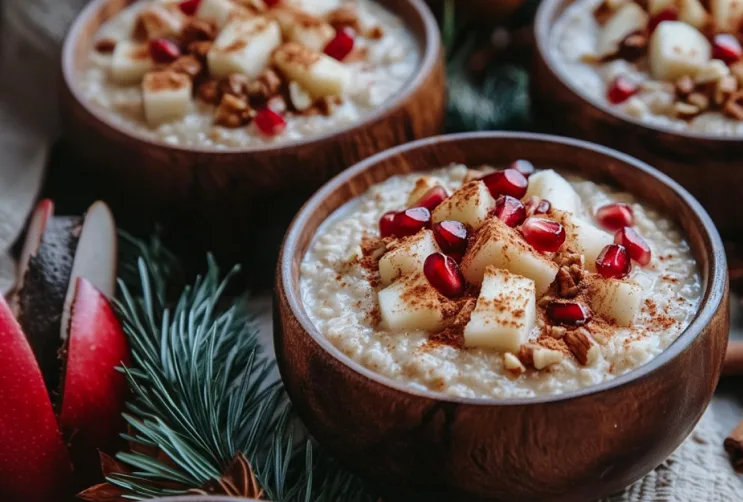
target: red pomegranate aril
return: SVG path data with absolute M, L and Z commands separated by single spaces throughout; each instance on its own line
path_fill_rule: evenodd
M 264 3 L 269 7 L 274 7 L 281 3 L 281 0 L 263 0 Z
M 535 216 L 531 216 L 525 220 L 521 227 L 521 231 L 526 241 L 539 252 L 555 252 L 561 247 L 566 238 L 566 233 L 562 225 L 555 221 Z
M 648 265 L 650 263 L 652 254 L 650 248 L 645 240 L 631 227 L 624 227 L 615 234 L 614 242 L 625 247 L 631 259 L 638 263 L 639 265 L 644 266 Z
M 523 175 L 524 177 L 529 178 L 535 172 L 535 168 L 533 164 L 526 160 L 520 159 L 513 162 L 508 168 L 514 169 Z
M 447 254 L 455 258 L 461 257 L 464 253 L 467 247 L 468 231 L 464 224 L 460 222 L 452 220 L 448 220 L 436 223 L 432 227 L 435 239 L 441 249 Z
M 449 196 L 446 190 L 442 185 L 437 185 L 428 190 L 415 204 L 416 207 L 424 207 L 431 211 L 432 211 L 445 200 Z
M 391 211 L 386 213 L 380 218 L 379 222 L 379 226 L 380 234 L 382 238 L 388 237 L 394 235 L 395 221 L 396 211 Z
M 712 43 L 713 58 L 722 60 L 727 64 L 731 64 L 739 60 L 743 54 L 743 49 L 735 36 L 727 33 L 722 33 L 714 36 Z
M 185 14 L 191 16 L 195 15 L 196 12 L 201 4 L 202 0 L 185 0 L 181 2 L 180 1 L 179 6 L 180 10 Z
M 599 224 L 604 228 L 611 231 L 616 231 L 626 226 L 632 226 L 634 222 L 633 212 L 630 206 L 625 203 L 612 203 L 599 208 L 596 213 L 596 218 Z
M 350 54 L 354 47 L 355 39 L 355 32 L 347 27 L 338 31 L 335 36 L 326 46 L 324 50 L 324 53 L 333 58 L 340 61 L 344 59 Z
M 610 85 L 607 92 L 607 99 L 613 104 L 618 104 L 622 103 L 638 92 L 638 86 L 633 82 L 627 78 L 622 76 L 617 76 Z
M 152 59 L 157 63 L 169 63 L 174 61 L 181 56 L 181 51 L 177 44 L 170 40 L 163 38 L 151 40 L 149 46 L 149 52 Z
M 526 218 L 526 210 L 521 201 L 513 197 L 506 195 L 497 198 L 494 212 L 495 216 L 510 227 L 515 227 L 523 223 Z
M 561 325 L 576 326 L 581 326 L 590 320 L 590 313 L 582 304 L 575 302 L 551 302 L 547 307 L 546 312 L 549 318 L 554 322 Z
M 493 197 L 497 198 L 501 195 L 508 195 L 517 199 L 521 199 L 525 195 L 528 185 L 528 181 L 524 175 L 515 169 L 508 168 L 502 171 L 496 171 L 485 176 L 481 179 L 485 184 Z
M 549 212 L 551 208 L 551 204 L 548 200 L 539 198 L 538 196 L 531 196 L 525 204 L 525 207 L 527 216 L 530 216 L 538 214 L 545 214 Z
M 435 253 L 427 257 L 424 263 L 424 275 L 432 286 L 441 294 L 449 298 L 461 296 L 464 291 L 464 280 L 458 264 L 452 257 L 439 253 Z
M 611 278 L 620 279 L 626 277 L 629 273 L 631 269 L 631 264 L 630 257 L 625 247 L 619 244 L 610 244 L 603 248 L 596 260 L 596 269 L 599 274 L 605 278 Z
M 678 19 L 678 11 L 674 8 L 667 8 L 657 13 L 651 17 L 648 23 L 648 29 L 650 33 L 654 32 L 654 31 L 661 22 L 666 21 L 674 21 Z
M 398 212 L 394 218 L 394 227 L 393 232 L 396 237 L 403 237 L 413 235 L 417 233 L 421 230 L 430 226 L 431 215 L 429 210 L 424 207 L 415 207 Z
M 275 136 L 280 134 L 286 129 L 286 122 L 281 115 L 270 108 L 266 107 L 258 111 L 254 119 L 257 126 L 261 133 L 267 136 Z

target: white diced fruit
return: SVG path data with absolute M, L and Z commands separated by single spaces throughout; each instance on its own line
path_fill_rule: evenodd
M 322 19 L 290 7 L 279 7 L 272 9 L 271 14 L 278 22 L 280 26 L 284 37 L 289 40 L 300 44 L 316 52 L 322 52 L 328 43 L 335 35 L 335 30 L 331 25 Z
M 378 294 L 379 308 L 383 324 L 389 330 L 421 330 L 433 332 L 440 330 L 444 326 L 443 304 L 446 300 L 429 283 L 422 273 L 418 273 L 401 278 L 391 285 L 381 290 Z
M 274 53 L 273 60 L 279 71 L 291 80 L 295 80 L 316 99 L 324 97 L 341 96 L 347 92 L 351 84 L 352 76 L 349 69 L 336 60 L 294 42 L 289 42 L 278 48 Z
M 495 201 L 483 181 L 475 180 L 463 186 L 440 204 L 433 212 L 432 217 L 432 222 L 438 222 L 448 220 L 455 220 L 467 225 L 474 229 L 481 227 L 486 220 L 490 212 L 495 206 Z
M 230 0 L 202 0 L 199 5 L 195 15 L 199 19 L 212 23 L 218 28 L 220 29 L 228 23 L 237 9 L 237 5 Z
M 281 44 L 281 34 L 278 24 L 274 21 L 262 16 L 258 16 L 250 18 L 238 18 L 228 23 L 216 39 L 208 53 L 208 65 L 211 74 L 216 77 L 223 78 L 235 73 L 243 74 L 253 78 L 257 77 L 268 65 L 273 51 Z
M 529 183 L 526 195 L 527 200 L 530 196 L 535 196 L 549 201 L 552 208 L 576 214 L 579 212 L 582 205 L 580 197 L 573 187 L 568 181 L 553 170 L 544 170 L 533 174 L 529 179 Z
M 584 255 L 584 267 L 591 271 L 595 271 L 595 262 L 601 252 L 607 245 L 612 244 L 614 239 L 612 235 L 581 219 L 564 212 L 555 211 L 551 215 L 562 224 L 566 231 L 566 247 Z
M 137 32 L 145 35 L 148 40 L 152 40 L 158 38 L 175 37 L 179 35 L 184 27 L 186 18 L 177 5 L 160 4 L 156 4 L 141 10 L 138 15 L 136 28 Z
M 146 120 L 151 125 L 156 125 L 166 122 L 179 119 L 186 115 L 191 101 L 192 83 L 187 75 L 170 71 L 148 73 L 145 77 L 142 84 L 144 109 Z
M 705 66 L 710 59 L 711 51 L 711 44 L 703 34 L 693 27 L 680 21 L 664 21 L 659 24 L 652 36 L 649 43 L 649 62 L 652 76 L 659 80 L 674 81 L 683 76 L 694 76 Z
M 499 219 L 493 217 L 481 228 L 474 243 L 470 247 L 463 258 L 461 266 L 462 272 L 465 278 L 470 284 L 479 285 L 482 281 L 486 268 L 491 265 L 534 280 L 537 298 L 543 296 L 556 277 L 558 266 L 554 263 L 540 254 L 524 241 L 517 231 L 509 227 Z
M 642 288 L 638 285 L 627 280 L 607 279 L 595 276 L 588 282 L 588 296 L 590 305 L 594 312 L 600 316 L 621 326 L 630 326 L 633 322 L 640 309 L 642 301 Z
M 743 20 L 743 2 L 740 0 L 711 0 L 710 5 L 712 15 L 713 23 L 717 31 L 736 33 Z
M 709 16 L 706 10 L 700 2 L 699 0 L 679 0 L 679 11 L 678 15 L 679 20 L 697 28 L 700 29 L 707 25 Z
M 383 285 L 388 285 L 401 276 L 408 275 L 417 272 L 422 272 L 424 263 L 427 257 L 432 254 L 440 251 L 436 242 L 432 231 L 428 230 L 424 230 L 412 236 L 407 237 L 401 240 L 395 248 L 383 255 L 379 262 L 380 279 Z
M 139 83 L 145 75 L 153 68 L 154 64 L 150 56 L 147 44 L 140 44 L 129 41 L 119 41 L 116 45 L 112 58 L 111 65 L 111 76 L 113 81 L 119 84 L 127 85 Z
M 633 2 L 629 2 L 620 7 L 608 21 L 604 25 L 599 33 L 598 40 L 597 54 L 601 57 L 611 55 L 618 52 L 620 44 L 628 35 L 645 29 L 648 23 L 649 17 L 647 13 L 637 4 Z
M 490 266 L 486 268 L 476 306 L 464 331 L 464 339 L 466 347 L 487 347 L 503 352 L 517 352 L 520 346 L 527 341 L 536 321 L 536 298 L 534 280 L 516 275 L 504 270 Z

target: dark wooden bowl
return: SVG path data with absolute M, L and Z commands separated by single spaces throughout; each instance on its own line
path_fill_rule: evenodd
M 305 205 L 288 230 L 279 263 L 274 316 L 275 345 L 282 377 L 292 401 L 311 432 L 345 464 L 402 500 L 493 501 L 588 501 L 616 492 L 643 476 L 666 459 L 690 433 L 710 401 L 719 377 L 729 329 L 728 282 L 725 257 L 718 232 L 699 203 L 674 181 L 640 161 L 607 148 L 572 139 L 521 133 L 469 133 L 422 140 L 386 151 L 360 163 L 332 180 Z M 559 396 L 508 400 L 459 398 L 433 392 L 416 391 L 377 374 L 350 360 L 316 330 L 304 309 L 299 291 L 300 263 L 318 226 L 334 209 L 392 175 L 455 163 L 503 165 L 517 158 L 528 158 L 538 166 L 556 167 L 629 191 L 674 218 L 684 231 L 700 269 L 704 290 L 700 309 L 690 325 L 669 348 L 643 367 L 605 383 Z
M 743 219 L 738 217 L 743 173 L 740 160 L 743 156 L 743 138 L 726 138 L 674 131 L 646 124 L 639 120 L 624 115 L 601 102 L 584 97 L 574 85 L 562 78 L 557 69 L 549 39 L 554 22 L 574 0 L 544 0 L 541 4 L 534 23 L 536 42 L 532 83 L 533 108 L 541 125 L 547 130 L 607 145 L 637 157 L 669 175 L 690 191 L 702 204 L 712 217 L 724 237 L 738 236 L 743 228 Z
M 333 175 L 368 156 L 398 144 L 439 133 L 442 126 L 445 101 L 445 80 L 439 31 L 434 17 L 422 0 L 377 0 L 405 20 L 418 42 L 422 56 L 419 68 L 402 91 L 377 110 L 356 124 L 298 142 L 221 151 L 171 146 L 119 128 L 102 111 L 91 105 L 81 96 L 76 79 L 99 26 L 135 0 L 93 0 L 82 12 L 71 27 L 63 48 L 61 105 L 65 140 L 78 159 L 83 169 L 69 169 L 70 175 L 95 177 L 96 196 L 109 201 L 121 222 L 134 227 L 160 219 L 176 237 L 176 247 L 190 250 L 202 263 L 204 250 L 213 250 L 224 262 L 254 265 L 252 269 L 272 270 L 280 240 L 287 225 L 303 201 Z

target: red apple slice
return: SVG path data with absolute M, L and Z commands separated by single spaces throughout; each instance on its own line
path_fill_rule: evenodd
M 65 444 L 59 431 L 53 409 L 38 365 L 26 338 L 4 299 L 0 295 L 0 429 L 2 436 L 0 443 L 0 492 L 3 500 L 16 500 L 45 502 L 61 499 L 61 494 L 69 493 L 69 481 L 72 475 L 71 463 Z
M 96 474 L 99 469 L 97 450 L 113 453 L 119 442 L 119 433 L 126 430 L 121 416 L 127 394 L 128 386 L 124 375 L 114 369 L 122 364 L 129 365 L 129 348 L 127 340 L 107 298 L 86 279 L 78 276 L 75 284 L 66 357 L 59 422 L 64 436 L 70 438 L 72 456 L 78 473 L 89 476 Z

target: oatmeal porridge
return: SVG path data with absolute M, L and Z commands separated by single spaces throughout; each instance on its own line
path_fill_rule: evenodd
M 504 171 L 483 166 L 475 171 L 459 164 L 419 174 L 393 176 L 337 210 L 318 230 L 301 264 L 301 297 L 312 323 L 335 347 L 370 370 L 410 386 L 459 396 L 509 398 L 559 394 L 603 382 L 643 365 L 669 346 L 694 317 L 701 294 L 700 277 L 689 247 L 679 229 L 670 220 L 630 194 L 548 169 L 537 171 L 528 161 L 517 161 Z
M 360 120 L 403 89 L 419 64 L 419 49 L 414 38 L 400 18 L 372 0 L 139 0 L 102 25 L 78 80 L 84 99 L 101 109 L 121 127 L 172 145 L 226 149 L 297 140 L 329 132 Z
M 736 0 L 576 0 L 559 17 L 550 36 L 550 47 L 557 71 L 587 98 L 605 103 L 629 116 L 655 126 L 715 136 L 743 136 L 743 50 L 740 44 L 743 4 Z

